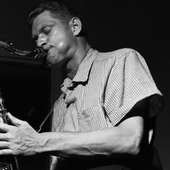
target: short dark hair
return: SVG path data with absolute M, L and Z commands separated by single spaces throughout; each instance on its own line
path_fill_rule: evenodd
M 69 21 L 74 17 L 76 17 L 80 19 L 82 23 L 82 29 L 79 35 L 85 36 L 84 22 L 78 11 L 77 11 L 75 7 L 74 7 L 70 4 L 67 2 L 61 1 L 61 0 L 59 1 L 51 1 L 42 3 L 36 8 L 29 13 L 28 20 L 29 25 L 32 26 L 33 21 L 37 16 L 45 11 L 49 11 L 53 17 L 58 19 L 60 20 L 62 24 L 68 25 Z

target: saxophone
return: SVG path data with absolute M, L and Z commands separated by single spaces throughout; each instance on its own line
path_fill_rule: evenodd
M 0 38 L 0 48 L 9 52 L 12 54 L 17 55 L 22 57 L 26 57 L 33 58 L 33 59 L 41 61 L 43 65 L 47 67 L 49 66 L 46 61 L 47 56 L 48 52 L 49 51 L 42 48 L 43 47 L 39 47 L 29 50 L 21 50 L 14 47 L 12 43 L 4 39 Z M 17 159 L 15 156 L 0 156 L 0 170 L 19 170 L 19 167 Z M 6 124 L 8 123 L 6 115 L 7 112 L 3 105 L 4 101 L 1 95 L 1 91 L 0 94 L 0 123 L 4 123 Z M 40 131 L 42 126 L 45 122 L 45 121 L 49 116 L 52 112 L 52 108 L 50 112 L 42 123 L 39 130 Z
M 0 38 L 0 46 L 2 49 L 7 51 L 11 53 L 12 54 L 24 57 L 27 57 L 32 58 L 36 60 L 42 61 L 42 63 L 46 65 L 46 59 L 48 52 L 49 51 L 42 48 L 43 47 L 39 47 L 29 50 L 20 50 L 14 47 L 13 48 L 13 43 L 10 42 L 4 39 Z
M 15 156 L 0 156 L 0 170 L 19 170 L 19 167 L 17 159 Z M 7 113 L 6 109 L 5 109 L 3 104 L 4 102 L 3 98 L 0 95 L 0 123 L 4 123 L 7 124 L 7 120 L 6 113 Z

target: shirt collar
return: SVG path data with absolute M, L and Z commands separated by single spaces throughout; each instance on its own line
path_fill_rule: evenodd
M 88 77 L 93 63 L 96 57 L 98 52 L 96 51 L 98 50 L 95 50 L 91 48 L 90 48 L 81 64 L 80 65 L 77 72 L 75 76 L 72 80 L 68 78 L 65 79 L 63 84 L 61 86 L 61 90 L 64 92 L 66 92 L 67 88 L 73 86 L 74 82 L 75 83 L 81 82 L 79 83 L 86 82 L 88 79 Z
M 76 74 L 72 81 L 75 82 L 84 82 L 88 80 L 88 76 L 92 65 L 96 57 L 96 53 L 97 51 L 91 48 L 90 48 L 86 55 L 86 56 L 80 65 Z

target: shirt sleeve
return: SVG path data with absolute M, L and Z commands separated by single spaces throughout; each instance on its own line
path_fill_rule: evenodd
M 106 114 L 113 126 L 120 122 L 135 105 L 138 102 L 148 97 L 149 99 L 149 113 L 148 117 L 151 118 L 160 112 L 164 106 L 162 98 L 163 96 L 159 90 L 158 89 L 154 81 L 146 62 L 144 59 L 137 51 L 131 50 L 120 57 L 120 56 L 117 58 L 116 63 L 112 69 L 109 76 L 106 89 L 105 96 L 104 106 Z M 148 96 L 153 96 L 152 98 Z

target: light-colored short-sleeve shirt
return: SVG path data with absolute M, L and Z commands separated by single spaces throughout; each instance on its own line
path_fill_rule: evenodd
M 52 131 L 73 131 L 82 132 L 96 130 L 109 127 L 114 127 L 124 118 L 137 102 L 152 95 L 157 94 L 158 96 L 162 96 L 155 83 L 147 65 L 143 57 L 138 52 L 133 49 L 121 49 L 111 52 L 102 53 L 91 48 L 88 52 L 82 63 L 80 65 L 76 75 L 73 79 L 66 78 L 61 86 L 62 94 L 55 104 L 52 125 Z M 149 118 L 151 118 L 158 113 L 159 113 L 162 108 L 162 103 L 155 97 L 150 101 L 149 114 Z

